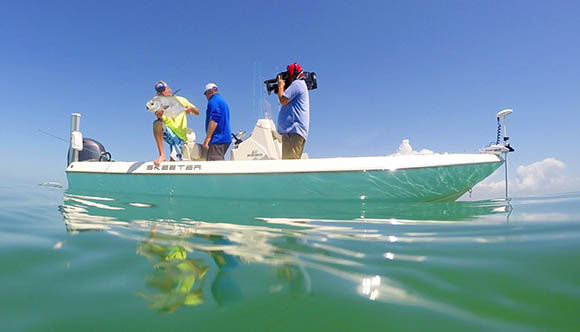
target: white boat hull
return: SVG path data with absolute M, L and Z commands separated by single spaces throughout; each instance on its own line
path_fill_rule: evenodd
M 418 201 L 453 201 L 494 172 L 503 162 L 502 158 L 493 154 L 431 154 L 427 155 L 404 155 L 380 157 L 340 158 L 289 160 L 264 160 L 197 162 L 166 162 L 157 167 L 151 162 L 72 162 L 66 170 L 70 192 L 119 193 L 133 194 L 172 195 L 221 199 L 302 200 L 377 200 L 397 202 Z

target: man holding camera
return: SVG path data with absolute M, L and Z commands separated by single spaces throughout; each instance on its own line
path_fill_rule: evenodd
M 282 159 L 300 159 L 303 152 L 309 129 L 309 93 L 304 78 L 304 72 L 299 64 L 294 63 L 287 66 L 287 76 L 286 83 L 280 74 L 277 78 L 278 87 L 277 94 L 281 107 L 278 118 L 278 131 L 282 136 Z

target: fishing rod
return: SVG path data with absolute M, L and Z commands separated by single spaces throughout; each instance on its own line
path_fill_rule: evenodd
M 70 144 L 69 140 L 67 140 L 63 138 L 48 132 L 41 129 L 37 129 L 38 131 L 39 132 L 46 135 L 66 143 L 69 144 Z M 84 144 L 83 149 L 87 149 L 86 150 L 100 155 L 102 153 L 101 152 L 90 147 Z M 107 158 L 108 156 L 109 161 L 111 161 L 111 157 L 109 152 L 106 152 L 107 155 L 104 157 Z
M 54 138 L 62 141 L 66 143 L 69 143 L 68 140 L 66 140 L 62 138 L 50 133 L 40 129 L 36 129 L 40 132 L 44 134 Z

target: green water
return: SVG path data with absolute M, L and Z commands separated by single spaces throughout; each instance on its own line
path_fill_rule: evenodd
M 147 196 L 86 197 L 82 192 L 68 193 L 60 188 L 0 185 L 0 329 L 4 331 L 140 331 L 161 330 L 184 331 L 411 331 L 579 331 L 580 323 L 580 193 L 496 201 L 440 203 L 386 204 L 379 202 L 256 201 L 240 199 L 224 201 Z

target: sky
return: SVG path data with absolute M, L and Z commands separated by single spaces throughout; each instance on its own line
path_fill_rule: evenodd
M 267 1 L 166 1 L 22 1 L 5 3 L 0 14 L 0 94 L 5 114 L 0 146 L 6 162 L 0 164 L 0 183 L 38 183 L 52 181 L 66 184 L 65 170 L 71 113 L 80 112 L 82 135 L 99 140 L 116 160 L 139 161 L 156 159 L 157 153 L 152 134 L 153 115 L 145 110 L 145 102 L 154 95 L 153 83 L 163 79 L 203 111 L 201 117 L 189 117 L 189 126 L 202 138 L 206 100 L 202 94 L 205 83 L 215 82 L 230 107 L 232 131 L 251 131 L 257 119 L 263 116 L 264 100 L 270 105 L 275 119 L 279 108 L 276 97 L 265 95 L 263 80 L 272 78 L 290 63 L 297 62 L 307 71 L 317 72 L 319 89 L 311 91 L 311 127 L 305 150 L 311 158 L 394 154 L 403 139 L 408 139 L 415 150 L 427 149 L 437 152 L 473 153 L 496 139 L 496 112 L 506 108 L 515 110 L 508 118 L 508 132 L 516 152 L 510 155 L 509 174 L 518 195 L 533 195 L 580 190 L 580 157 L 577 150 L 580 139 L 580 2 L 576 1 Z M 504 174 L 499 172 L 482 184 L 480 192 L 493 194 Z

